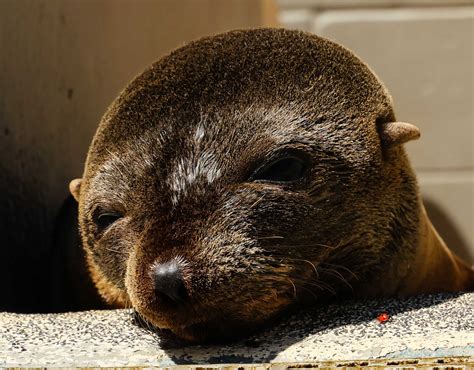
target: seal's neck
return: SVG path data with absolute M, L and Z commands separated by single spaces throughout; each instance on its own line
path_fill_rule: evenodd
M 455 255 L 451 251 L 439 235 L 429 219 L 423 206 L 421 206 L 419 244 L 415 254 L 414 260 L 408 267 L 408 272 L 402 280 L 397 295 L 403 296 L 424 293 L 429 293 L 472 290 L 474 283 L 474 271 L 469 267 Z

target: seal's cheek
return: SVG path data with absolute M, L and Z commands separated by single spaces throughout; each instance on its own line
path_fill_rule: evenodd
M 117 307 L 125 307 L 129 306 L 129 299 L 126 292 L 118 287 L 109 280 L 104 274 L 99 267 L 94 261 L 89 252 L 87 255 L 88 264 L 92 279 L 100 294 L 104 299 L 107 303 Z
M 97 232 L 97 226 L 91 217 L 84 217 L 81 221 L 81 231 L 84 249 L 86 253 L 87 263 L 92 278 L 99 292 L 105 301 L 116 306 L 123 307 L 129 306 L 126 288 L 124 283 L 129 252 L 133 244 L 136 237 L 127 225 L 127 219 L 121 219 L 102 232 Z

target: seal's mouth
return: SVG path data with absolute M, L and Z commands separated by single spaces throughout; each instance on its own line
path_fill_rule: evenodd
M 194 320 L 189 320 L 186 324 L 174 325 L 169 325 L 166 321 L 158 324 L 145 317 L 136 310 L 134 310 L 133 315 L 135 323 L 143 328 L 151 331 L 159 335 L 161 339 L 176 341 L 176 340 L 191 343 L 224 343 L 237 340 L 262 328 L 267 321 L 258 323 L 254 322 L 244 322 L 241 320 L 220 318 L 220 320 L 203 318 Z M 272 316 L 272 321 L 276 318 Z
M 237 340 L 263 328 L 283 315 L 295 305 L 294 297 L 290 293 L 279 296 L 275 294 L 266 294 L 259 297 L 253 296 L 254 300 L 247 300 L 240 294 L 240 300 L 234 296 L 235 299 L 214 300 L 210 306 L 209 300 L 191 300 L 187 302 L 177 302 L 167 299 L 142 299 L 133 303 L 137 323 L 144 328 L 156 332 L 160 337 L 168 337 L 172 336 L 188 342 L 201 343 L 222 343 Z
M 144 278 L 129 281 L 128 289 L 131 304 L 142 319 L 142 326 L 158 332 L 169 331 L 179 338 L 191 342 L 221 342 L 240 338 L 261 328 L 283 313 L 298 300 L 295 291 L 295 286 L 288 277 L 288 266 L 277 269 L 273 268 L 273 274 L 258 272 L 249 276 L 240 275 L 232 280 L 206 285 L 206 277 L 184 268 L 175 259 L 170 262 L 152 264 L 152 269 L 144 269 L 145 273 L 135 274 Z

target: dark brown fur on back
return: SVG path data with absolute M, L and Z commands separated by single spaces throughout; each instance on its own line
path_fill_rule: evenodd
M 295 305 L 325 299 L 326 295 L 354 292 L 358 296 L 397 294 L 399 281 L 377 282 L 380 271 L 394 271 L 402 278 L 417 245 L 420 205 L 415 178 L 401 146 L 384 147 L 379 134 L 381 125 L 395 120 L 390 97 L 373 73 L 349 51 L 330 41 L 303 32 L 269 29 L 231 32 L 193 42 L 161 59 L 130 83 L 105 114 L 91 146 L 80 191 L 80 225 L 93 276 L 102 295 L 111 302 L 130 304 L 151 323 L 189 340 L 200 340 L 253 329 Z M 252 180 L 252 176 L 260 167 L 285 153 L 294 152 L 306 156 L 311 167 L 305 177 L 291 184 L 277 184 Z M 182 272 L 188 298 L 178 304 L 160 299 L 155 295 L 151 273 L 153 265 L 175 260 Z M 108 210 L 124 215 L 101 233 L 97 229 L 97 215 Z

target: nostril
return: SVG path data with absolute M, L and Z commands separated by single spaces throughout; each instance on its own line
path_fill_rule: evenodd
M 181 271 L 177 262 L 173 261 L 169 262 L 155 265 L 153 272 L 154 277 L 155 291 L 159 294 L 164 295 L 177 302 L 181 301 L 185 299 L 187 295 Z

